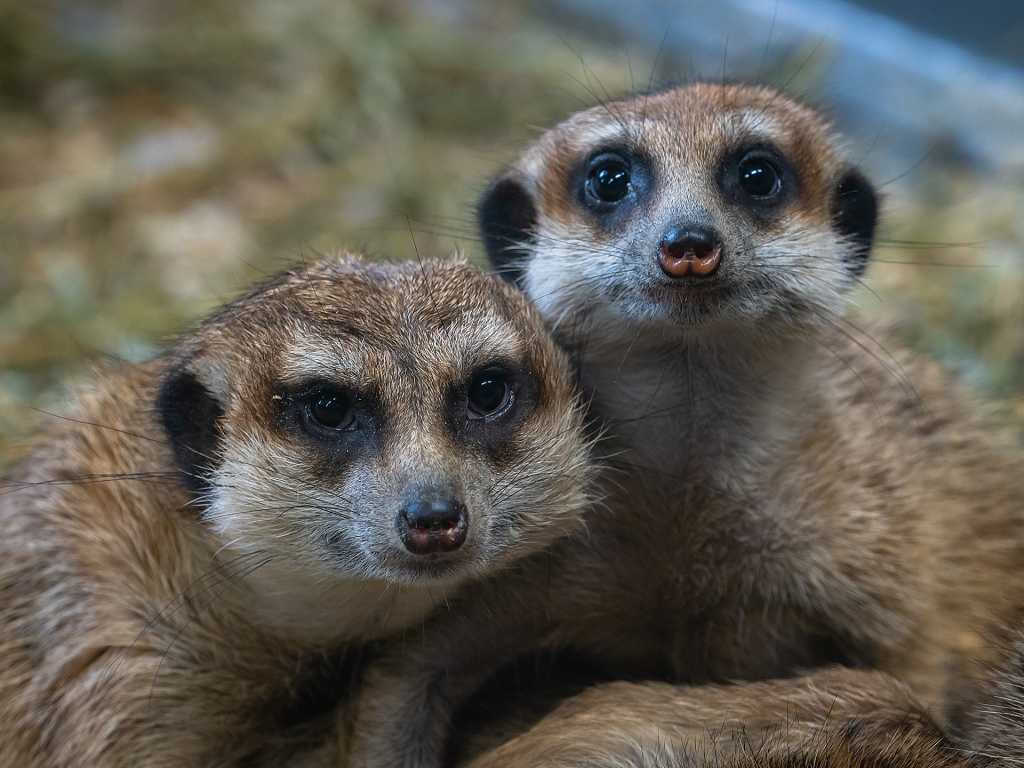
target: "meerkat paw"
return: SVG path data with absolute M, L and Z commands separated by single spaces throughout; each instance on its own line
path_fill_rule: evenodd
M 450 711 L 443 693 L 442 676 L 423 674 L 411 677 L 407 674 L 396 674 L 395 670 L 375 668 L 367 673 L 359 698 L 351 731 L 351 747 L 349 755 L 349 768 L 441 768 L 450 724 Z

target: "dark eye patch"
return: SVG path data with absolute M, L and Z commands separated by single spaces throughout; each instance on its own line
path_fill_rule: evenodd
M 329 453 L 347 452 L 370 439 L 380 430 L 383 420 L 375 393 L 362 391 L 328 380 L 312 380 L 296 385 L 278 385 L 274 390 L 273 400 L 276 404 L 278 424 L 291 439 L 315 446 Z
M 467 390 L 467 416 L 471 419 L 488 419 L 495 420 L 506 416 L 517 405 L 517 400 L 515 383 L 504 369 L 485 369 L 474 375 Z
M 631 166 L 627 159 L 615 153 L 605 153 L 592 160 L 584 184 L 584 192 L 590 204 L 596 206 L 612 206 L 622 201 L 632 191 L 631 178 Z
M 329 388 L 316 392 L 305 399 L 303 413 L 306 429 L 323 434 L 351 431 L 358 427 L 353 396 L 343 389 Z
M 739 163 L 737 167 L 739 187 L 750 197 L 759 200 L 769 200 L 779 195 L 782 190 L 781 173 L 772 158 L 756 153 L 749 153 Z
M 717 177 L 719 187 L 724 197 L 731 203 L 759 217 L 767 217 L 793 199 L 799 190 L 799 179 L 792 165 L 776 147 L 764 142 L 739 146 L 727 153 L 720 162 Z
M 505 360 L 497 360 L 476 368 L 466 378 L 451 383 L 447 396 L 446 421 L 451 434 L 457 442 L 472 445 L 482 450 L 497 464 L 511 459 L 511 445 L 517 432 L 535 408 L 541 393 L 537 378 L 519 364 Z
M 569 175 L 570 195 L 578 201 L 580 206 L 603 228 L 612 229 L 624 223 L 648 197 L 653 181 L 652 166 L 647 157 L 639 150 L 624 146 L 607 146 L 590 153 L 577 163 L 575 171 Z

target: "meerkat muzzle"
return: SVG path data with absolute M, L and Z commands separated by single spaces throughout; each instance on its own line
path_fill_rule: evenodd
M 721 261 L 721 244 L 717 234 L 711 230 L 703 228 L 687 228 L 682 230 L 676 229 L 670 230 L 661 241 L 659 249 L 659 263 L 663 272 L 670 277 L 675 279 L 689 276 L 702 277 L 711 275 L 717 270 Z

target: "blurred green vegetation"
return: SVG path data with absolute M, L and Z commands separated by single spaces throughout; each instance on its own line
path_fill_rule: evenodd
M 499 3 L 302 0 L 49 1 L 0 5 L 0 465 L 40 418 L 35 408 L 59 407 L 63 383 L 103 354 L 136 359 L 148 356 L 170 335 L 262 274 L 300 256 L 351 246 L 388 259 L 448 253 L 457 245 L 478 259 L 471 205 L 486 179 L 540 128 L 610 92 L 664 80 L 686 69 L 667 51 L 652 74 L 653 53 L 608 37 L 605 30 L 550 17 L 526 0 Z M 890 198 L 883 239 L 983 245 L 957 247 L 883 244 L 862 302 L 866 311 L 898 320 L 909 340 L 962 370 L 973 382 L 1024 412 L 1024 283 L 1021 179 L 935 164 L 914 194 Z M 800 87 L 813 88 L 813 65 L 801 77 Z

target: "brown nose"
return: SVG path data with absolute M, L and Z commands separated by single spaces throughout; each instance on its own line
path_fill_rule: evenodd
M 662 239 L 659 249 L 659 262 L 663 272 L 671 278 L 696 277 L 705 277 L 711 275 L 718 269 L 721 259 L 721 242 L 715 230 L 702 227 L 688 227 L 679 229 L 673 228 Z
M 450 552 L 460 548 L 466 539 L 468 526 L 468 515 L 465 505 L 455 499 L 438 499 L 419 499 L 406 504 L 400 512 L 396 522 L 401 540 L 408 551 L 415 555 L 424 555 L 440 552 Z

